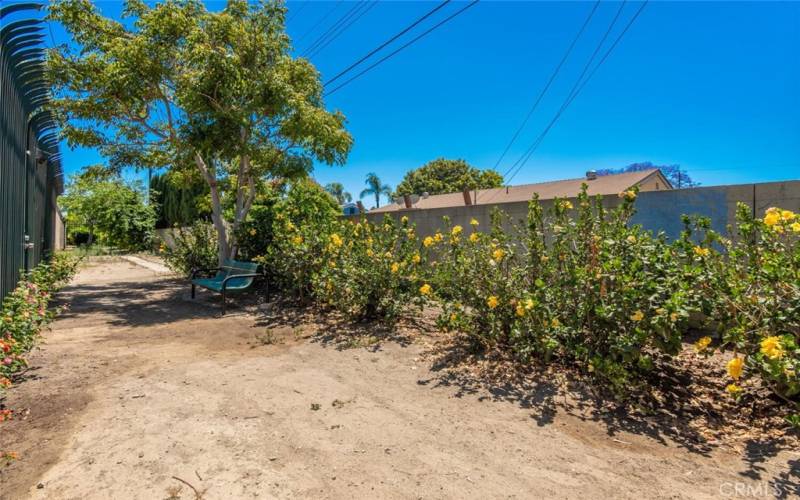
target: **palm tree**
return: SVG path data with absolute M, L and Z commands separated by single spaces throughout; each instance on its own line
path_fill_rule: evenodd
M 335 198 L 338 202 L 341 205 L 352 200 L 352 197 L 350 193 L 345 191 L 344 187 L 341 183 L 337 182 L 328 183 L 325 187 L 325 190 Z
M 385 195 L 388 199 L 391 195 L 391 189 L 389 185 L 383 184 L 378 176 L 374 173 L 367 174 L 365 183 L 368 187 L 360 193 L 360 198 L 362 199 L 366 196 L 375 195 L 376 208 L 380 206 L 380 196 Z

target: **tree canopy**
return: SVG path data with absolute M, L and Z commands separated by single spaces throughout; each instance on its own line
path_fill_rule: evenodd
M 333 196 L 338 202 L 341 205 L 352 201 L 352 195 L 348 192 L 347 192 L 342 184 L 338 182 L 329 183 L 325 186 L 325 190 Z
M 395 195 L 415 194 L 420 195 L 426 192 L 431 195 L 458 192 L 468 189 L 481 189 L 501 187 L 503 183 L 503 177 L 493 169 L 481 170 L 468 164 L 465 160 L 439 158 L 406 173 L 403 179 L 398 185 L 395 191 Z
M 130 250 L 146 249 L 150 245 L 155 222 L 155 212 L 152 205 L 146 204 L 144 190 L 139 182 L 127 182 L 117 175 L 110 173 L 101 167 L 88 167 L 72 176 L 59 202 L 66 214 L 67 227 L 73 240 L 76 235 L 83 233 L 87 235 L 87 244 L 98 243 Z
M 209 186 L 213 221 L 219 237 L 220 261 L 236 251 L 234 235 L 254 202 L 258 180 L 271 177 L 304 177 L 312 168 L 313 160 L 329 164 L 343 164 L 353 144 L 342 114 L 325 110 L 319 74 L 309 61 L 290 56 L 291 45 L 284 26 L 286 8 L 281 1 L 273 0 L 251 4 L 245 0 L 229 0 L 222 10 L 210 13 L 200 0 L 166 0 L 151 7 L 142 0 L 126 0 L 123 17 L 132 21 L 124 24 L 102 16 L 90 0 L 56 0 L 51 4 L 49 18 L 61 22 L 74 42 L 49 51 L 46 67 L 54 89 L 53 109 L 62 121 L 64 135 L 71 146 L 97 147 L 112 167 L 166 168 L 182 171 L 194 169 Z M 234 209 L 226 228 L 223 211 L 224 197 L 231 197 Z
M 366 188 L 362 190 L 359 196 L 362 199 L 368 196 L 374 196 L 375 200 L 375 206 L 380 208 L 380 197 L 382 196 L 391 197 L 391 188 L 388 184 L 384 184 L 376 173 L 368 173 L 365 180 Z
M 609 175 L 630 172 L 634 172 L 655 169 L 660 169 L 665 178 L 670 181 L 674 188 L 687 188 L 699 186 L 701 184 L 692 179 L 685 169 L 681 168 L 679 164 L 667 165 L 656 165 L 651 162 L 641 162 L 628 165 L 628 166 L 616 169 L 603 169 L 597 170 L 597 175 Z

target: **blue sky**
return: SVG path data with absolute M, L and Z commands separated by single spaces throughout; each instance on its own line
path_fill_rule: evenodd
M 588 169 L 617 167 L 640 161 L 681 165 L 705 185 L 800 178 L 800 3 L 650 2 L 614 51 L 559 120 L 512 183 L 516 184 L 580 176 Z M 594 4 L 583 2 L 494 2 L 485 0 L 326 99 L 327 106 L 343 111 L 356 143 L 345 167 L 317 166 L 313 175 L 321 183 L 340 181 L 355 196 L 361 191 L 366 173 L 373 171 L 393 187 L 406 171 L 438 157 L 463 158 L 482 169 L 493 166 Z M 380 2 L 311 59 L 326 80 L 432 8 L 436 2 Z M 499 170 L 503 173 L 531 143 L 552 118 L 621 4 L 603 2 L 559 75 Z M 288 31 L 299 55 L 355 4 L 348 2 L 289 2 Z M 100 160 L 94 151 L 64 151 L 67 174 Z M 627 3 L 606 47 L 640 5 L 637 1 Z M 466 5 L 455 0 L 433 16 L 425 28 Z M 117 1 L 98 3 L 106 15 L 118 16 L 122 6 Z M 54 25 L 55 42 L 65 41 L 64 32 Z M 207 2 L 211 10 L 223 7 L 223 2 Z

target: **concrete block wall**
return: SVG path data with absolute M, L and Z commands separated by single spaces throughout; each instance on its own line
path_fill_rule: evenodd
M 800 213 L 800 180 L 778 182 L 705 187 L 664 191 L 652 191 L 639 193 L 636 204 L 637 212 L 632 222 L 654 232 L 663 231 L 670 238 L 678 237 L 682 228 L 681 218 L 683 214 L 708 216 L 714 229 L 724 233 L 729 224 L 734 224 L 737 203 L 744 203 L 759 216 L 763 216 L 765 210 L 773 205 Z M 490 226 L 490 215 L 495 205 L 511 217 L 507 230 L 512 230 L 514 224 L 525 223 L 528 207 L 527 202 L 450 207 L 425 210 L 411 209 L 394 212 L 389 215 L 397 219 L 406 215 L 417 227 L 417 233 L 422 237 L 433 234 L 444 227 L 443 216 L 449 217 L 453 225 L 461 225 L 466 228 L 473 217 L 480 222 L 480 229 L 484 230 Z M 618 204 L 619 200 L 616 195 L 604 197 L 603 204 L 610 208 Z M 380 222 L 386 214 L 368 214 L 361 216 L 373 222 Z M 547 210 L 552 204 L 552 200 L 545 200 L 540 203 Z

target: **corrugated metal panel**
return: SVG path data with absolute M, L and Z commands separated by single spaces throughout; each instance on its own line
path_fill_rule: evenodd
M 53 116 L 44 108 L 49 98 L 49 88 L 44 78 L 43 22 L 39 14 L 43 6 L 37 3 L 19 3 L 0 7 L 0 112 L 0 298 L 4 297 L 18 283 L 20 272 L 37 265 L 53 246 L 55 206 L 55 198 L 63 189 L 63 177 Z

